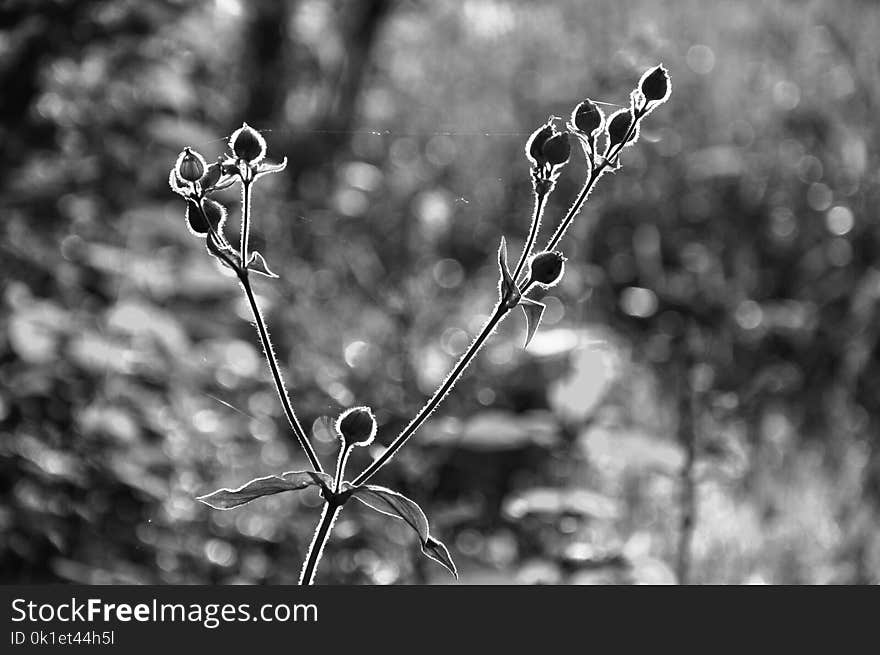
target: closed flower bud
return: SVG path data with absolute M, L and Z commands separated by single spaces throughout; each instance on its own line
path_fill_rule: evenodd
M 376 422 L 371 410 L 366 406 L 351 408 L 342 413 L 337 421 L 336 427 L 345 447 L 352 446 L 365 446 L 372 442 L 376 433 Z
M 249 126 L 244 122 L 241 127 L 232 134 L 229 141 L 229 145 L 236 157 L 240 158 L 251 164 L 259 162 L 265 156 L 266 150 L 266 143 L 261 134 Z
M 571 123 L 581 132 L 590 136 L 602 127 L 604 116 L 596 104 L 589 99 L 586 99 L 573 110 Z
M 571 153 L 571 147 L 568 132 L 562 132 L 554 135 L 545 141 L 541 149 L 544 157 L 551 166 L 559 166 L 567 162 Z
M 648 102 L 665 100 L 669 92 L 669 80 L 667 71 L 662 65 L 658 65 L 644 74 L 640 83 L 640 90 Z
M 612 115 L 608 122 L 607 129 L 609 149 L 614 147 L 621 143 L 626 137 L 632 122 L 632 116 L 629 109 L 623 109 Z M 632 136 L 627 140 L 632 140 Z
M 545 251 L 535 255 L 531 260 L 530 265 L 530 279 L 539 284 L 545 286 L 551 286 L 557 283 L 561 277 L 563 272 L 565 259 L 561 252 L 555 251 Z
M 531 135 L 526 144 L 526 154 L 534 166 L 542 165 L 546 160 L 542 152 L 544 144 L 554 135 L 554 130 L 552 125 L 548 123 L 539 128 Z
M 176 171 L 178 176 L 183 180 L 190 182 L 197 182 L 203 177 L 206 167 L 206 163 L 203 157 L 198 153 L 187 147 L 179 155 L 176 165 Z

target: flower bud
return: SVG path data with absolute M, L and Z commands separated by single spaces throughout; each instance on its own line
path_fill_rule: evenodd
M 266 150 L 266 143 L 261 134 L 249 126 L 244 122 L 241 127 L 232 134 L 229 140 L 229 145 L 236 157 L 243 159 L 250 164 L 259 162 L 265 156 Z
M 604 116 L 596 104 L 589 99 L 587 99 L 582 102 L 573 110 L 571 123 L 581 132 L 590 136 L 602 127 Z
M 571 146 L 568 132 L 560 132 L 545 141 L 541 149 L 543 156 L 551 166 L 559 166 L 567 162 L 571 153 Z
M 526 143 L 526 155 L 531 160 L 532 164 L 538 166 L 543 164 L 546 160 L 542 152 L 544 144 L 554 135 L 554 130 L 552 124 L 548 123 L 534 131 Z
M 644 74 L 640 83 L 640 89 L 645 98 L 648 102 L 665 100 L 669 92 L 669 80 L 667 71 L 662 65 L 658 65 Z
M 376 422 L 371 410 L 367 407 L 360 406 L 348 409 L 339 416 L 336 427 L 345 447 L 352 446 L 365 446 L 372 442 L 376 433 Z
M 198 153 L 187 147 L 179 155 L 176 165 L 176 171 L 178 176 L 183 180 L 190 182 L 197 182 L 203 177 L 206 167 L 206 163 L 203 157 Z
M 607 124 L 608 148 L 612 148 L 623 142 L 627 135 L 632 121 L 632 116 L 629 109 L 622 109 L 611 116 Z M 627 140 L 632 140 L 632 136 Z
M 530 262 L 530 279 L 539 284 L 545 286 L 551 286 L 557 283 L 561 277 L 563 272 L 565 259 L 560 251 L 544 251 L 533 256 Z

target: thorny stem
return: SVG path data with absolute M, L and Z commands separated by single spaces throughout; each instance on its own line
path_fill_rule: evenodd
M 264 319 L 251 287 L 246 267 L 236 270 L 243 289 L 250 305 L 254 319 L 273 378 L 277 392 L 287 419 L 300 445 L 305 452 L 313 469 L 320 473 L 324 472 L 321 464 L 294 410 L 286 389 L 285 385 Z
M 541 193 L 536 192 L 534 209 L 528 238 L 512 275 L 513 281 L 517 280 L 532 250 L 538 234 L 546 199 L 550 192 Z
M 488 337 L 511 310 L 501 301 L 470 347 L 462 356 L 451 373 L 412 420 L 380 456 L 376 459 L 353 481 L 353 485 L 363 484 L 384 466 L 419 428 L 450 391 L 474 357 L 478 354 Z M 622 141 L 600 163 L 592 162 L 590 173 L 579 195 L 552 237 L 545 250 L 552 250 L 556 247 L 589 195 L 592 189 L 610 164 L 614 162 L 637 127 L 639 120 L 647 114 L 646 107 L 635 111 L 634 119 Z M 536 198 L 535 212 L 530 232 L 529 241 L 534 243 L 545 198 Z M 533 285 L 528 281 L 524 281 L 519 287 L 521 294 L 525 295 Z M 521 270 L 529 249 L 528 243 L 516 268 Z M 516 280 L 517 273 L 512 278 Z
M 342 507 L 340 503 L 334 500 L 330 500 L 324 504 L 323 510 L 306 558 L 299 581 L 299 585 L 309 585 L 313 584 L 315 572 L 330 534 L 332 526 Z

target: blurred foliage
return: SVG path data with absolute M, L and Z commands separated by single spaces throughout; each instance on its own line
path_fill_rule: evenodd
M 319 454 L 329 463 L 336 447 L 323 419 L 355 403 L 376 407 L 382 443 L 403 426 L 461 353 L 496 297 L 494 251 L 503 232 L 514 249 L 525 237 L 531 199 L 523 142 L 550 113 L 564 115 L 585 96 L 621 104 L 643 70 L 662 60 L 673 78 L 673 99 L 649 118 L 639 146 L 626 151 L 622 171 L 603 180 L 563 244 L 570 258 L 564 282 L 548 296 L 545 326 L 525 352 L 518 315 L 505 324 L 442 408 L 376 482 L 392 484 L 425 507 L 436 535 L 450 546 L 466 583 L 662 583 L 675 581 L 687 449 L 695 455 L 696 518 L 690 579 L 699 582 L 880 582 L 880 347 L 876 141 L 880 7 L 858 0 L 731 2 L 616 0 L 319 1 L 10 0 L 0 5 L 0 197 L 3 288 L 0 332 L 0 580 L 6 582 L 295 583 L 320 502 L 316 494 L 281 494 L 226 513 L 195 503 L 195 495 L 305 465 L 286 427 L 235 280 L 219 271 L 185 230 L 181 203 L 167 190 L 167 170 L 185 143 L 215 157 L 242 119 L 265 131 L 272 155 L 292 160 L 285 178 L 268 180 L 255 199 L 255 244 L 283 280 L 256 283 L 300 414 L 313 428 Z M 319 573 L 318 582 L 445 582 L 444 571 L 422 558 L 405 526 L 352 506 L 343 512 Z M 576 193 L 585 167 L 572 162 L 550 201 L 548 231 Z

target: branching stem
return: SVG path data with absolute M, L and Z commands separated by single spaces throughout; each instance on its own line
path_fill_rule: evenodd
M 635 110 L 635 116 L 625 136 L 601 161 L 597 161 L 592 157 L 590 172 L 579 195 L 557 228 L 544 250 L 551 251 L 555 249 L 585 202 L 596 183 L 612 163 L 616 161 L 625 146 L 637 128 L 639 122 L 647 113 L 647 107 Z
M 472 344 L 460 359 L 451 373 L 414 418 L 394 440 L 382 454 L 377 458 L 352 482 L 356 485 L 363 484 L 384 466 L 419 428 L 450 391 L 474 357 L 478 354 L 488 337 L 509 312 L 503 303 L 499 303 L 492 315 Z M 593 166 L 582 190 L 555 232 L 546 249 L 551 251 L 556 247 L 608 165 L 620 152 L 621 144 L 607 160 Z M 533 246 L 546 197 L 537 196 L 529 240 Z M 531 246 L 527 243 L 516 269 L 521 270 Z M 641 116 L 637 114 L 623 143 L 629 138 Z M 520 291 L 524 296 L 533 286 L 525 282 L 520 285 Z M 514 280 L 518 273 L 514 273 Z

